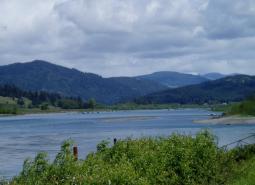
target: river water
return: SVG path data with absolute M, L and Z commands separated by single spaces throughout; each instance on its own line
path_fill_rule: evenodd
M 255 125 L 217 125 L 197 124 L 192 122 L 195 120 L 208 119 L 211 112 L 207 110 L 199 109 L 182 109 L 178 110 L 146 110 L 126 111 L 110 112 L 88 113 L 69 113 L 47 114 L 28 115 L 5 117 L 0 117 L 0 177 L 9 178 L 17 174 L 21 171 L 24 160 L 28 157 L 34 158 L 37 153 L 41 151 L 47 151 L 52 160 L 59 150 L 62 142 L 67 139 L 73 139 L 78 146 L 79 150 L 79 157 L 84 159 L 87 154 L 96 150 L 96 145 L 103 140 L 108 140 L 112 142 L 113 138 L 122 138 L 131 137 L 135 138 L 149 136 L 167 136 L 174 132 L 182 134 L 194 134 L 202 129 L 210 129 L 217 137 L 220 146 L 227 144 L 242 138 L 246 137 L 255 132 Z

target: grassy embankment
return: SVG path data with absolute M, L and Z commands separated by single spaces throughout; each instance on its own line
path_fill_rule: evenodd
M 165 109 L 171 109 L 194 108 L 201 108 L 210 109 L 213 111 L 217 111 L 226 113 L 226 115 L 245 115 L 243 116 L 251 115 L 255 116 L 255 98 L 251 98 L 244 101 L 240 103 L 224 104 L 218 104 L 210 105 L 206 104 L 202 105 L 194 104 L 145 104 L 127 103 L 111 105 L 94 104 L 96 106 L 92 109 L 79 109 L 61 108 L 56 106 L 48 105 L 46 109 L 42 109 L 42 105 L 35 107 L 30 106 L 32 102 L 28 98 L 23 98 L 24 102 L 23 106 L 18 105 L 18 98 L 2 97 L 0 95 L 0 114 L 22 114 L 45 113 L 63 112 L 74 111 L 78 112 L 85 111 L 111 111 L 116 110 L 114 111 L 123 110 L 142 110 Z M 44 103 L 47 104 L 47 102 Z
M 250 98 L 238 104 L 233 105 L 229 111 L 228 112 L 229 115 L 234 115 L 251 116 L 255 116 L 255 97 L 251 97 L 253 98 Z
M 18 106 L 18 98 L 2 97 L 0 95 L 0 114 L 26 114 L 43 113 L 47 113 L 68 112 L 73 111 L 80 112 L 84 111 L 89 112 L 94 111 L 96 112 L 101 111 L 105 111 L 132 110 L 143 110 L 170 109 L 191 108 L 210 108 L 210 106 L 206 105 L 196 105 L 168 104 L 147 104 L 145 105 L 133 103 L 127 103 L 112 105 L 108 105 L 96 104 L 94 108 L 93 109 L 89 108 L 85 109 L 71 109 L 65 108 L 65 109 L 58 107 L 50 105 L 47 106 L 47 109 L 42 109 L 40 106 L 36 107 L 31 107 L 31 100 L 24 98 L 24 105 L 20 106 L 19 104 Z
M 42 110 L 42 109 L 38 107 L 39 108 L 29 108 L 30 104 L 31 106 L 32 101 L 26 98 L 23 98 L 24 103 L 21 107 L 21 105 L 18 105 L 18 98 L 4 97 L 0 96 L 0 114 L 23 114 L 34 113 L 51 112 L 57 112 L 61 110 L 61 109 L 56 107 L 50 106 L 45 110 Z
M 32 101 L 26 98 L 23 98 L 24 103 L 23 105 L 19 105 L 18 102 L 19 101 L 18 98 L 4 97 L 0 96 L 0 115 L 13 115 L 26 114 L 45 113 L 49 113 L 68 112 L 72 111 L 81 112 L 85 110 L 83 109 L 72 109 L 68 108 L 64 109 L 56 106 L 49 105 L 48 104 L 46 108 L 44 108 L 41 106 L 44 104 L 36 106 L 31 106 L 32 102 Z M 85 109 L 88 111 L 92 111 L 92 109 Z M 44 103 L 47 104 L 47 102 Z
M 18 112 L 17 100 L 16 98 L 4 97 L 0 96 L 0 114 L 17 114 Z M 25 103 L 27 103 L 27 99 L 25 99 Z
M 212 108 L 213 112 L 214 111 L 224 112 L 227 116 L 237 115 L 242 116 L 255 116 L 255 96 L 252 96 L 243 101 L 238 103 L 234 103 L 226 105 L 214 105 Z
M 244 177 L 243 170 L 248 170 L 247 165 L 252 165 L 249 169 L 254 169 L 255 145 L 235 149 L 228 151 L 218 148 L 214 137 L 207 131 L 199 132 L 195 137 L 180 135 L 172 135 L 167 138 L 148 138 L 119 140 L 115 145 L 110 146 L 104 141 L 97 145 L 97 152 L 89 154 L 85 160 L 75 160 L 72 151 L 72 145 L 69 141 L 64 143 L 59 153 L 53 162 L 49 162 L 47 154 L 43 153 L 38 154 L 33 160 L 29 159 L 25 161 L 23 169 L 19 176 L 13 178 L 9 183 L 12 185 L 55 185 L 60 184 L 65 185 L 76 184 L 74 185 L 85 184 L 109 184 L 120 185 L 124 184 L 131 185 L 153 185 L 157 184 L 174 185 L 216 185 L 220 184 L 237 185 L 241 183 L 248 182 L 254 179 L 254 172 L 250 171 Z
M 204 105 L 186 104 L 187 105 L 183 104 L 184 105 L 180 104 L 144 104 L 128 103 L 124 103 L 122 104 L 118 104 L 110 106 L 108 106 L 104 107 L 109 109 L 116 110 L 145 110 L 162 109 L 171 109 L 188 108 L 209 108 L 209 106 L 208 105 Z

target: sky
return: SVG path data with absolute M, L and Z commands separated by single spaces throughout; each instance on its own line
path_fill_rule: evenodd
M 87 72 L 91 72 L 106 76 L 131 76 L 150 73 L 157 71 L 175 71 L 189 73 L 201 74 L 210 72 L 255 74 L 255 0 L 249 0 L 21 0 L 0 0 L 0 65 L 4 65 L 17 62 L 25 62 L 37 59 L 46 60 L 57 64 Z

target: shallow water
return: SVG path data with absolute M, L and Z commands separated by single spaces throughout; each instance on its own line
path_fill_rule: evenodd
M 207 119 L 212 112 L 206 110 L 196 109 L 186 109 L 182 110 L 147 110 L 108 112 L 84 114 L 78 113 L 45 114 L 37 115 L 30 115 L 7 117 L 0 117 L 0 176 L 8 178 L 18 174 L 22 168 L 23 161 L 28 157 L 34 157 L 40 151 L 45 151 L 49 153 L 51 160 L 57 154 L 63 141 L 70 138 L 75 141 L 79 148 L 79 158 L 84 158 L 88 153 L 96 150 L 96 145 L 102 140 L 113 140 L 113 138 L 139 137 L 148 136 L 167 136 L 174 132 L 185 134 L 194 134 L 204 128 L 209 128 L 218 138 L 220 146 L 224 145 L 245 137 L 255 132 L 255 125 L 216 125 L 196 124 L 192 122 L 194 120 Z

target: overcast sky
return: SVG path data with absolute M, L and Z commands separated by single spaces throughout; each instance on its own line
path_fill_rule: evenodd
M 205 73 L 210 72 L 255 74 L 255 0 L 0 0 L 0 65 L 18 62 L 24 62 L 36 59 L 41 59 L 69 67 L 73 67 L 85 72 L 93 72 L 105 76 L 130 76 L 158 71 L 175 71 L 191 73 Z

